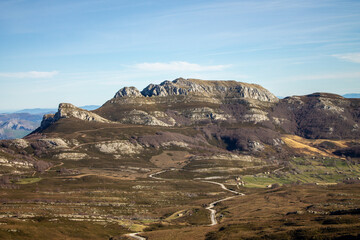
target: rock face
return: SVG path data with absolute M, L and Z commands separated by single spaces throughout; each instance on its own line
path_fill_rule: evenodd
M 172 81 L 165 81 L 157 85 L 153 84 L 148 85 L 141 93 L 143 95 L 147 97 L 158 96 L 185 95 L 191 94 L 210 97 L 229 97 L 246 98 L 255 99 L 261 101 L 273 102 L 277 102 L 278 98 L 268 91 L 259 85 L 253 84 L 244 83 L 233 81 L 209 81 L 194 79 L 187 79 L 179 78 Z
M 58 159 L 72 160 L 77 161 L 77 160 L 81 160 L 88 157 L 89 156 L 85 153 L 66 152 L 62 153 L 60 153 L 56 155 L 53 156 Z
M 143 96 L 137 88 L 133 87 L 124 87 L 122 88 L 115 94 L 114 98 L 125 97 L 141 97 Z
M 165 116 L 159 114 L 159 112 L 154 112 L 153 115 L 150 114 L 144 111 L 137 110 L 133 110 L 128 113 L 127 117 L 124 118 L 122 122 L 132 124 L 146 125 L 153 126 L 164 126 L 169 127 L 167 126 L 172 126 L 175 124 L 175 120 L 171 119 L 173 120 L 172 124 L 166 123 L 160 120 L 159 118 L 163 118 L 167 117 L 165 113 L 163 113 Z
M 67 144 L 63 139 L 59 138 L 47 138 L 43 139 L 39 139 L 38 141 L 44 143 L 47 148 L 57 149 L 60 148 L 67 148 L 68 146 Z
M 67 118 L 72 117 L 77 118 L 83 120 L 89 121 L 104 122 L 109 122 L 109 121 L 99 116 L 98 115 L 83 109 L 75 107 L 74 105 L 67 103 L 61 103 L 59 106 L 58 112 L 55 115 L 55 117 L 62 118 Z
M 140 153 L 143 149 L 142 145 L 131 143 L 130 141 L 124 140 L 120 140 L 116 141 L 100 143 L 95 144 L 95 147 L 101 152 L 109 154 L 113 154 L 116 153 L 122 155 L 129 155 L 136 154 Z
M 60 104 L 59 105 L 58 112 L 54 114 L 48 114 L 44 115 L 40 128 L 44 129 L 45 128 L 54 122 L 55 122 L 62 118 L 75 118 L 80 119 L 86 121 L 91 121 L 98 122 L 109 123 L 110 121 L 96 114 L 86 110 L 77 107 L 69 103 L 62 103 Z

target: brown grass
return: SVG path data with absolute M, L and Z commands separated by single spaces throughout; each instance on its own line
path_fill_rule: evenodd
M 326 157 L 339 157 L 335 155 L 330 151 L 326 151 L 320 150 L 312 146 L 312 145 L 319 144 L 325 141 L 334 143 L 334 144 L 340 148 L 344 148 L 347 147 L 347 142 L 349 142 L 350 141 L 343 140 L 339 140 L 317 139 L 306 139 L 299 136 L 293 135 L 283 135 L 282 138 L 286 145 L 302 154 L 316 155 L 320 155 Z

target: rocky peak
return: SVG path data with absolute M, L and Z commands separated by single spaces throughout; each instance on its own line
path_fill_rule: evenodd
M 165 81 L 159 84 L 150 84 L 140 93 L 146 97 L 159 96 L 182 95 L 187 95 L 191 94 L 196 95 L 207 97 L 211 97 L 222 98 L 228 97 L 237 98 L 246 98 L 255 99 L 261 101 L 273 102 L 277 102 L 279 99 L 267 90 L 259 85 L 253 84 L 244 83 L 233 81 L 213 81 L 194 79 L 189 79 L 179 78 L 172 81 Z
M 68 103 L 60 103 L 58 109 L 58 111 L 54 114 L 47 114 L 43 116 L 43 120 L 42 120 L 40 128 L 43 129 L 47 127 L 51 124 L 57 121 L 62 118 L 75 118 L 87 121 L 103 122 L 106 123 L 110 122 L 110 121 L 94 113 L 77 107 L 72 104 Z
M 125 97 L 141 97 L 143 96 L 137 88 L 133 87 L 124 87 L 122 88 L 115 94 L 114 98 Z
M 68 118 L 72 117 L 88 121 L 105 122 L 109 122 L 107 119 L 103 118 L 98 115 L 94 113 L 77 107 L 69 103 L 61 103 L 59 106 L 58 111 L 55 115 L 56 118 Z

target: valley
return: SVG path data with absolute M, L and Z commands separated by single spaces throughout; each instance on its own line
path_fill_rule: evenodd
M 231 81 L 210 81 L 181 78 L 155 85 L 151 84 L 141 92 L 133 87 L 120 89 L 115 96 L 98 109 L 91 111 L 85 110 L 63 102 L 56 113 L 45 115 L 40 127 L 24 138 L 15 140 L 1 140 L 0 145 L 0 239 L 208 239 L 309 239 L 317 235 L 321 239 L 357 239 L 360 235 L 359 209 L 360 205 L 360 184 L 359 125 L 360 99 L 346 99 L 335 94 L 321 93 L 279 99 L 267 90 L 258 85 Z

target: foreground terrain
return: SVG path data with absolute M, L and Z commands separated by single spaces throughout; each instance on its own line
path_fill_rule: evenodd
M 207 81 L 191 79 L 178 79 L 155 85 L 151 84 L 141 92 L 132 87 L 119 90 L 114 97 L 97 110 L 89 111 L 67 104 L 60 104 L 57 114 L 44 115 L 41 127 L 23 139 L 0 141 L 0 239 L 295 239 L 345 239 L 358 239 L 360 232 L 359 210 L 360 206 L 359 124 L 360 109 L 359 99 L 345 99 L 337 95 L 322 93 L 292 97 L 280 100 L 261 86 L 230 81 Z

